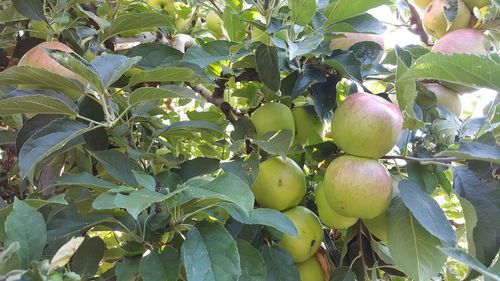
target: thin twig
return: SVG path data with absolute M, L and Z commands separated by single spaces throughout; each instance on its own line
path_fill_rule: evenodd
M 418 162 L 434 162 L 445 163 L 458 162 L 462 162 L 466 160 L 454 157 L 447 157 L 427 158 L 422 158 L 406 156 L 384 156 L 383 159 L 399 159 L 407 161 Z

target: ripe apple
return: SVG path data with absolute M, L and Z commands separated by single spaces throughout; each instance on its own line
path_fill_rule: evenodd
M 275 156 L 260 163 L 259 168 L 259 172 L 257 177 L 251 188 L 254 194 L 256 200 L 262 207 L 271 208 L 282 211 L 295 206 L 300 203 L 306 192 L 306 183 L 305 176 L 301 169 L 292 159 L 288 158 L 284 159 L 279 156 Z
M 447 0 L 433 0 L 427 7 L 424 14 L 422 22 L 425 30 L 428 34 L 434 37 L 439 38 L 443 37 L 447 33 L 458 29 L 467 28 L 469 24 L 471 16 L 470 11 L 467 7 L 462 0 L 458 0 L 458 8 L 457 15 L 448 30 L 448 25 L 447 20 L 444 13 L 446 7 L 448 7 Z
M 299 273 L 301 281 L 320 281 L 324 280 L 323 271 L 321 266 L 317 259 L 314 256 L 305 261 L 300 263 L 296 263 L 295 265 Z
M 349 154 L 358 156 L 378 159 L 391 150 L 399 139 L 402 132 L 403 118 L 401 112 L 396 106 L 382 98 L 372 94 L 360 93 L 356 93 L 347 97 L 339 107 L 335 111 L 331 126 L 332 130 L 332 139 L 336 145 Z
M 292 134 L 292 138 L 290 144 L 291 145 L 293 141 L 295 134 L 295 123 L 293 115 L 289 107 L 283 104 L 279 103 L 267 103 L 257 109 L 251 116 L 251 120 L 255 127 L 256 131 L 256 137 L 261 138 L 268 133 L 277 131 L 282 130 L 290 130 Z
M 425 9 L 432 0 L 412 0 L 413 4 L 419 8 L 421 9 Z
M 358 220 L 358 218 L 348 217 L 343 216 L 337 213 L 329 204 L 325 196 L 324 191 L 324 185 L 320 183 L 315 191 L 315 204 L 316 204 L 321 222 L 331 228 L 336 229 L 344 229 L 349 227 L 355 224 Z
M 370 233 L 378 238 L 382 241 L 387 241 L 387 233 L 388 229 L 387 224 L 387 213 L 385 210 L 383 213 L 376 217 L 372 219 L 364 219 L 362 220 L 367 229 L 371 232 Z
M 360 42 L 367 41 L 371 41 L 380 45 L 384 49 L 384 40 L 382 36 L 377 34 L 355 33 L 346 32 L 342 33 L 335 33 L 335 35 L 342 35 L 346 37 L 340 37 L 332 39 L 329 46 L 331 50 L 339 49 L 343 50 L 347 50 L 353 45 Z
M 284 234 L 281 241 L 279 243 L 280 246 L 287 250 L 295 262 L 297 263 L 306 261 L 316 253 L 320 247 L 323 236 L 322 228 L 318 217 L 310 210 L 302 206 L 297 206 L 283 212 L 294 224 L 298 232 L 298 236 L 292 236 Z
M 304 144 L 313 144 L 321 142 L 324 135 L 325 128 L 324 124 L 315 112 L 314 107 L 310 105 L 300 105 L 292 108 L 292 113 L 294 117 L 296 133 L 295 136 L 295 143 Z
M 377 160 L 352 156 L 348 155 L 344 155 L 337 158 L 330 163 L 325 173 L 323 184 L 325 197 L 330 206 L 341 215 L 349 217 L 356 217 L 364 219 L 371 219 L 381 214 L 388 206 L 392 197 L 392 183 L 390 175 L 387 169 Z
M 74 51 L 69 47 L 61 42 L 55 41 L 47 41 L 39 44 L 31 49 L 23 55 L 18 64 L 20 66 L 28 66 L 45 69 L 49 71 L 71 79 L 83 80 L 80 76 L 62 66 L 55 60 L 46 53 L 44 49 L 58 50 L 64 52 L 71 53 Z
M 478 55 L 487 55 L 490 51 L 491 42 L 484 34 L 482 31 L 469 28 L 459 29 L 448 33 L 444 36 L 438 40 L 437 40 L 432 49 L 432 52 L 445 53 L 449 54 L 460 53 Z
M 468 8 L 472 11 L 474 7 L 481 8 L 483 7 L 491 4 L 491 1 L 489 0 L 463 0 L 463 1 Z
M 206 19 L 206 26 L 208 30 L 215 38 L 219 38 L 223 36 L 223 29 L 222 31 L 223 20 L 219 17 L 215 11 L 212 10 L 207 14 Z
M 442 106 L 452 112 L 455 116 L 459 117 L 461 113 L 462 109 L 461 102 L 459 95 L 454 91 L 437 83 L 430 83 L 428 84 L 424 84 L 427 89 L 435 94 L 436 98 L 436 103 Z

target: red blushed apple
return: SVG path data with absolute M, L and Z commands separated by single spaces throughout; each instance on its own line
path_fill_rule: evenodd
M 386 210 L 392 198 L 392 181 L 388 170 L 377 160 L 346 155 L 339 157 L 332 161 L 326 170 L 323 183 L 324 187 L 324 194 L 327 201 L 334 211 L 343 216 L 350 217 L 355 217 L 365 219 L 371 219 L 376 217 Z
M 487 55 L 489 52 L 489 48 L 491 43 L 488 38 L 484 35 L 482 31 L 467 28 L 453 31 L 448 33 L 437 41 L 433 47 L 432 52 L 452 54 L 459 53 L 478 55 Z
M 376 95 L 363 93 L 356 93 L 347 97 L 339 107 L 335 111 L 331 126 L 332 130 L 332 139 L 336 145 L 349 154 L 364 157 L 377 159 L 381 157 L 391 150 L 399 139 L 402 132 L 403 118 L 401 112 L 395 105 Z

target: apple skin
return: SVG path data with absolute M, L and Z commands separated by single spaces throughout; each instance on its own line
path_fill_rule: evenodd
M 444 12 L 444 8 L 447 7 L 447 0 L 433 0 L 427 7 L 423 16 L 422 23 L 426 33 L 436 38 L 440 38 L 449 32 L 460 29 L 469 27 L 471 16 L 470 11 L 467 7 L 462 0 L 458 0 L 458 9 L 457 14 L 453 22 L 447 31 L 447 21 Z
M 325 131 L 325 125 L 321 120 L 316 114 L 313 106 L 304 105 L 306 106 L 297 106 L 292 109 L 292 113 L 294 118 L 296 131 L 295 138 L 295 143 L 304 144 L 312 144 L 316 143 L 314 138 L 317 134 L 323 140 Z
M 431 0 L 412 0 L 412 3 L 416 6 L 421 9 L 425 9 L 429 4 L 429 3 L 433 1 Z
M 162 9 L 171 14 L 175 14 L 176 9 L 175 6 L 175 0 L 148 0 L 146 1 L 149 6 L 159 9 Z
M 216 38 L 221 38 L 223 35 L 222 24 L 223 26 L 223 20 L 218 16 L 216 12 L 211 10 L 207 15 L 206 18 L 206 26 L 209 32 Z
M 442 106 L 446 108 L 456 116 L 459 117 L 462 111 L 462 107 L 460 98 L 458 94 L 454 91 L 444 86 L 436 83 L 423 84 L 428 90 L 433 92 L 436 96 L 436 100 L 437 104 Z
M 289 107 L 283 104 L 279 103 L 267 103 L 254 111 L 251 117 L 251 120 L 255 127 L 256 131 L 256 138 L 262 138 L 267 133 L 286 129 L 291 131 L 292 135 L 292 139 L 290 145 L 293 143 L 295 134 L 295 123 L 293 115 Z
M 259 173 L 251 188 L 257 202 L 260 206 L 275 209 L 281 211 L 290 208 L 299 204 L 303 198 L 306 192 L 306 181 L 305 176 L 301 169 L 292 159 L 288 158 L 284 159 L 280 156 L 275 156 L 260 163 L 259 168 Z
M 323 271 L 321 265 L 315 257 L 314 256 L 305 261 L 300 263 L 296 263 L 295 265 L 299 273 L 301 281 L 320 281 L 324 280 L 324 279 Z
M 489 0 L 463 0 L 463 1 L 468 8 L 472 11 L 474 7 L 481 8 L 483 7 L 491 4 L 491 1 Z
M 289 218 L 294 224 L 298 232 L 298 236 L 292 236 L 284 234 L 281 241 L 280 240 L 279 245 L 288 251 L 295 263 L 304 262 L 313 256 L 319 249 L 323 238 L 323 231 L 318 217 L 310 210 L 302 206 L 297 206 L 283 212 L 283 214 Z
M 324 191 L 324 185 L 320 183 L 315 191 L 315 203 L 317 207 L 320 220 L 327 226 L 333 229 L 344 229 L 349 227 L 355 224 L 358 220 L 358 218 L 348 217 L 343 216 L 334 211 L 328 202 L 325 196 Z
M 335 211 L 341 215 L 349 217 L 356 217 L 364 219 L 371 219 L 381 214 L 388 206 L 392 197 L 392 183 L 390 175 L 387 169 L 377 160 L 352 156 L 348 155 L 343 155 L 332 161 L 326 169 L 323 183 L 324 187 L 324 193 L 328 203 Z
M 83 81 L 81 77 L 73 72 L 67 69 L 61 65 L 55 60 L 46 53 L 44 49 L 58 50 L 69 53 L 73 53 L 72 49 L 66 45 L 60 42 L 56 41 L 46 41 L 48 42 L 43 42 L 34 47 L 24 54 L 20 60 L 17 66 L 29 66 L 38 68 L 42 68 L 54 73 L 58 74 L 67 78 Z
M 357 156 L 377 159 L 381 157 L 391 150 L 400 138 L 402 132 L 403 118 L 401 112 L 395 105 L 376 95 L 363 93 L 356 93 L 347 97 L 334 113 L 331 128 L 333 141 L 336 145 L 349 154 Z
M 384 40 L 382 36 L 377 34 L 355 33 L 346 32 L 342 33 L 335 33 L 335 35 L 343 35 L 346 37 L 340 37 L 332 39 L 329 46 L 331 50 L 339 49 L 343 50 L 347 50 L 353 45 L 360 42 L 367 41 L 371 41 L 376 43 L 384 49 Z
M 432 52 L 451 54 L 459 53 L 477 55 L 485 55 L 489 54 L 489 48 L 491 44 L 490 40 L 484 35 L 482 31 L 477 30 L 469 28 L 459 29 L 448 33 L 444 36 L 438 40 L 437 40 L 432 49 Z
M 372 219 L 364 219 L 362 220 L 367 229 L 371 232 L 370 233 L 378 238 L 382 241 L 387 241 L 387 233 L 388 229 L 387 224 L 387 213 L 385 210 L 383 213 L 376 217 Z

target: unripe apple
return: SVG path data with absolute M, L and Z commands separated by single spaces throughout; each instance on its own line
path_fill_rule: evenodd
M 358 156 L 378 159 L 392 149 L 399 139 L 402 132 L 403 118 L 401 112 L 396 106 L 382 98 L 372 94 L 360 93 L 356 93 L 348 96 L 336 110 L 334 114 L 331 127 L 332 129 L 332 139 L 336 145 L 349 154 Z
M 72 49 L 66 45 L 60 42 L 56 41 L 47 41 L 39 44 L 31 49 L 23 55 L 18 64 L 20 66 L 29 66 L 38 68 L 42 68 L 49 71 L 71 79 L 82 80 L 80 76 L 69 70 L 64 67 L 46 53 L 45 49 L 53 50 L 57 50 L 69 53 L 73 53 Z
M 298 235 L 296 236 L 292 236 L 284 234 L 281 241 L 280 240 L 279 245 L 288 251 L 295 263 L 303 262 L 309 259 L 317 252 L 320 247 L 321 242 L 323 238 L 323 231 L 318 217 L 310 210 L 302 206 L 297 206 L 283 212 L 283 214 L 289 218 L 296 227 Z
M 436 103 L 442 106 L 447 109 L 456 116 L 459 117 L 461 113 L 462 109 L 461 101 L 459 95 L 454 91 L 437 83 L 423 84 L 427 89 L 435 94 L 436 98 Z
M 148 5 L 155 8 L 164 10 L 168 12 L 170 14 L 174 15 L 176 11 L 175 4 L 175 0 L 147 0 Z
M 388 229 L 387 224 L 387 213 L 385 210 L 383 213 L 376 217 L 372 219 L 363 219 L 363 222 L 366 227 L 370 232 L 370 233 L 378 238 L 382 241 L 387 241 L 387 233 Z
M 346 37 L 341 37 L 335 38 L 331 40 L 329 45 L 331 50 L 339 49 L 343 50 L 347 50 L 353 45 L 360 42 L 369 41 L 376 43 L 384 49 L 384 40 L 382 36 L 377 34 L 355 33 L 346 32 L 342 33 L 337 33 L 334 35 L 342 35 Z
M 483 7 L 491 4 L 491 1 L 489 0 L 463 0 L 463 1 L 468 8 L 472 11 L 474 7 L 481 8 Z
M 255 127 L 256 131 L 256 137 L 261 138 L 268 133 L 277 131 L 282 130 L 290 130 L 292 134 L 292 138 L 290 144 L 291 145 L 293 141 L 295 134 L 295 123 L 293 115 L 289 107 L 283 104 L 279 103 L 267 103 L 254 111 L 251 117 L 251 120 Z
M 315 190 L 315 203 L 317 207 L 320 220 L 327 226 L 334 229 L 344 229 L 349 227 L 355 224 L 358 220 L 358 218 L 348 217 L 343 216 L 339 214 L 331 207 L 326 198 L 324 192 L 324 186 L 321 182 Z
M 295 138 L 295 143 L 304 144 L 313 144 L 321 142 L 324 135 L 325 128 L 324 124 L 321 120 L 317 115 L 315 111 L 313 106 L 307 105 L 300 105 L 292 108 L 292 113 L 294 117 L 296 133 Z
M 219 38 L 223 36 L 223 31 L 222 29 L 223 21 L 217 14 L 217 13 L 211 10 L 207 15 L 206 18 L 206 26 L 208 30 L 215 38 Z
M 432 52 L 452 54 L 458 53 L 478 55 L 487 55 L 489 52 L 491 43 L 489 39 L 486 37 L 482 31 L 477 30 L 469 28 L 459 29 L 448 33 L 444 36 L 438 40 L 437 40 L 432 49 Z
M 387 169 L 377 160 L 352 156 L 348 155 L 344 155 L 337 158 L 330 163 L 325 173 L 323 184 L 324 184 L 324 193 L 327 201 L 334 210 L 341 215 L 349 217 L 356 217 L 364 219 L 369 219 L 374 218 L 387 209 L 392 197 L 392 183 L 390 175 Z
M 419 8 L 421 9 L 425 9 L 429 4 L 429 3 L 433 1 L 431 0 L 412 0 L 413 4 Z
M 296 263 L 295 265 L 299 273 L 301 281 L 320 281 L 324 280 L 323 271 L 321 266 L 317 259 L 314 256 L 305 261 L 300 263 Z
M 424 14 L 422 21 L 423 26 L 426 32 L 430 35 L 437 38 L 441 38 L 447 33 L 457 29 L 468 28 L 471 16 L 470 11 L 467 7 L 462 0 L 458 0 L 458 8 L 456 16 L 449 29 L 446 17 L 444 13 L 445 10 L 448 6 L 447 0 L 433 0 L 427 7 Z
M 305 176 L 301 169 L 292 159 L 288 158 L 284 159 L 280 156 L 276 156 L 260 163 L 258 175 L 251 188 L 257 202 L 261 207 L 271 208 L 282 211 L 297 205 L 300 203 L 306 192 L 306 183 Z

